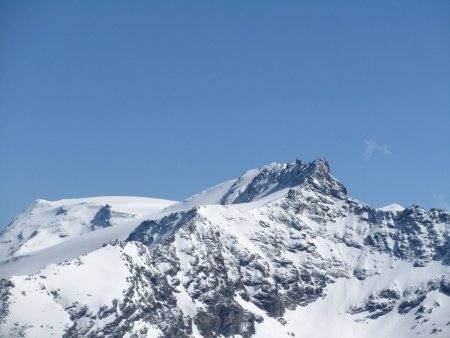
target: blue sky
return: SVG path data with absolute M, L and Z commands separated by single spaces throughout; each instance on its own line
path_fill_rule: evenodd
M 300 158 L 308 161 L 324 156 L 330 163 L 333 174 L 345 184 L 351 196 L 376 206 L 397 202 L 404 205 L 416 204 L 448 208 L 450 195 L 450 1 L 427 1 L 360 1 L 1 1 L 0 9 L 0 228 L 36 198 L 53 199 L 102 195 L 132 195 L 181 199 L 222 181 L 234 178 L 246 170 L 272 162 L 287 162 Z

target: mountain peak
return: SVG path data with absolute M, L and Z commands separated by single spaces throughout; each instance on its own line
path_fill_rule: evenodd
M 273 193 L 284 189 L 291 188 L 307 184 L 325 193 L 330 193 L 336 197 L 342 198 L 346 193 L 345 187 L 333 177 L 331 176 L 328 162 L 322 158 L 306 163 L 298 159 L 291 163 L 284 164 L 272 163 L 261 168 L 248 171 L 239 178 L 222 198 L 221 204 L 229 204 L 244 203 L 254 201 Z
M 330 169 L 329 164 L 324 158 L 320 158 L 313 161 L 308 164 L 313 170 L 315 172 L 320 172 L 324 174 L 330 174 Z M 304 163 L 302 161 L 297 159 L 295 162 L 302 163 Z

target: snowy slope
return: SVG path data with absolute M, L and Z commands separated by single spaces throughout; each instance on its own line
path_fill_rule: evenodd
M 82 254 L 89 252 L 114 239 L 124 239 L 140 223 L 157 215 L 165 208 L 177 202 L 167 200 L 138 197 L 130 197 L 110 196 L 79 199 L 68 199 L 57 201 L 36 200 L 7 226 L 0 235 L 0 277 L 4 277 L 19 273 L 30 273 L 35 272 L 46 265 L 77 257 Z
M 53 337 L 61 337 L 71 330 L 82 330 L 83 334 L 87 336 L 96 332 L 99 327 L 103 329 L 110 325 L 117 328 L 117 322 L 120 317 L 120 306 L 127 302 L 139 302 L 139 295 L 126 295 L 127 291 L 134 292 L 135 282 L 132 277 L 136 270 L 143 269 L 149 269 L 148 273 L 155 273 L 145 265 L 146 250 L 141 246 L 131 243 L 127 245 L 108 245 L 71 261 L 54 265 L 50 265 L 36 274 L 12 277 L 6 283 L 19 286 L 8 289 L 13 292 L 2 299 L 8 303 L 8 315 L 0 328 L 0 336 Z M 138 285 L 136 290 L 153 296 L 153 289 Z M 145 323 L 138 328 L 145 327 L 154 332 L 156 337 L 161 331 L 150 324 Z M 96 318 L 82 318 L 85 314 L 98 313 Z M 133 327 L 126 328 L 129 335 L 133 335 Z M 79 322 L 73 319 L 78 317 L 83 319 Z M 118 309 L 115 311 L 107 311 L 108 308 Z
M 114 211 L 138 216 L 122 223 L 94 229 L 4 264 L 4 276 L 23 273 L 3 280 L 1 290 L 0 334 L 30 337 L 293 337 L 450 337 L 450 213 L 442 210 L 393 205 L 377 209 L 348 197 L 345 187 L 330 174 L 328 165 L 323 159 L 308 163 L 272 164 L 245 173 L 242 177 L 216 186 L 179 203 L 161 206 L 148 213 L 111 207 Z M 108 239 L 120 239 L 100 248 Z
M 185 200 L 181 202 L 171 205 L 164 209 L 164 212 L 169 213 L 184 210 L 188 210 L 192 208 L 197 206 L 204 205 L 219 204 L 224 196 L 230 189 L 234 184 L 237 180 L 230 180 L 217 185 L 192 196 Z

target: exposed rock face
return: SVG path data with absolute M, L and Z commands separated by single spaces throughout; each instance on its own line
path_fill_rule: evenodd
M 240 335 L 244 337 L 249 337 L 255 333 L 254 323 L 255 325 L 255 316 L 250 312 L 245 310 L 239 305 L 235 303 L 224 303 L 220 302 L 212 307 L 210 307 L 208 312 L 203 310 L 198 313 L 195 318 L 195 323 L 203 336 L 209 337 L 222 335 L 227 337 L 236 335 Z
M 222 198 L 222 204 L 229 204 L 249 202 L 273 193 L 283 189 L 301 186 L 302 185 L 310 185 L 335 197 L 341 198 L 346 195 L 346 191 L 345 187 L 330 175 L 328 163 L 324 160 L 317 160 L 307 164 L 300 160 L 296 160 L 294 163 L 284 164 L 279 164 L 275 163 L 266 166 L 252 175 L 252 173 L 244 174 L 231 188 Z
M 100 227 L 107 227 L 111 226 L 110 220 L 111 216 L 112 209 L 110 205 L 106 204 L 104 207 L 100 208 L 91 221 L 91 228 Z
M 37 327 L 29 328 L 19 320 L 12 299 L 19 305 L 28 297 L 20 292 L 37 294 L 43 304 L 47 303 L 63 312 L 52 330 L 68 337 L 268 337 L 312 336 L 299 321 L 308 316 L 308 309 L 314 309 L 317 304 L 329 304 L 321 314 L 335 313 L 338 322 L 345 321 L 357 337 L 378 335 L 375 323 L 397 316 L 395 323 L 404 323 L 400 334 L 396 328 L 380 334 L 390 338 L 394 331 L 398 337 L 431 334 L 446 338 L 450 333 L 450 327 L 444 319 L 450 310 L 450 271 L 449 262 L 450 212 L 434 209 L 426 210 L 416 206 L 395 211 L 376 209 L 348 197 L 345 187 L 330 175 L 328 164 L 322 159 L 308 164 L 298 161 L 286 165 L 273 164 L 245 174 L 233 183 L 220 199 L 220 204 L 195 206 L 191 209 L 162 214 L 160 218 L 143 222 L 131 233 L 126 241 L 116 241 L 77 260 L 48 267 L 38 274 L 22 278 L 14 277 L 2 283 L 0 327 L 5 332 L 16 331 L 26 335 Z M 107 289 L 118 284 L 117 289 L 104 294 L 92 284 L 76 288 L 79 297 L 72 297 L 73 289 L 63 283 L 59 276 L 74 275 L 92 266 L 94 271 L 103 269 L 101 280 Z M 107 226 L 112 211 L 106 206 L 95 215 L 92 225 Z M 340 331 L 321 331 L 321 322 L 334 321 L 334 317 L 318 318 L 317 331 L 337 338 Z M 90 293 L 95 289 L 102 297 Z
M 103 228 L 112 226 L 111 219 L 124 218 L 122 219 L 130 218 L 134 217 L 134 215 L 116 211 L 108 204 L 106 204 L 98 210 L 94 217 L 90 222 L 91 230 L 95 230 Z
M 404 290 L 403 295 L 403 301 L 399 304 L 398 309 L 399 314 L 406 314 L 419 305 L 425 300 L 428 293 L 435 290 L 439 289 L 439 279 L 431 280 L 426 284 L 419 286 L 415 288 L 408 288 Z
M 440 284 L 440 291 L 445 294 L 449 296 L 450 296 L 450 275 L 448 274 L 442 277 Z
M 366 302 L 359 306 L 352 307 L 349 311 L 353 314 L 367 312 L 370 314 L 366 317 L 370 319 L 375 319 L 379 317 L 384 315 L 392 310 L 397 305 L 398 301 L 401 297 L 400 292 L 395 288 L 391 288 L 389 289 L 385 289 L 380 291 L 375 294 L 370 295 Z M 402 312 L 399 310 L 400 314 Z
M 365 243 L 375 248 L 381 252 L 388 252 L 392 255 L 404 260 L 413 261 L 416 266 L 423 266 L 432 260 L 442 260 L 444 264 L 448 264 L 449 248 L 449 235 L 445 228 L 450 222 L 449 213 L 442 210 L 433 209 L 427 211 L 417 206 L 413 206 L 395 215 L 384 215 L 386 226 L 374 228 L 372 232 L 366 238 Z M 372 213 L 370 217 L 376 219 L 377 215 Z

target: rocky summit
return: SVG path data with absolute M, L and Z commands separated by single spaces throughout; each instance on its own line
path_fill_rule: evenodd
M 321 158 L 308 164 L 299 160 L 288 164 L 271 164 L 247 172 L 237 179 L 225 182 L 180 202 L 136 197 L 107 197 L 54 201 L 37 200 L 6 227 L 0 237 L 0 337 L 205 337 L 396 337 L 450 337 L 450 213 L 443 210 L 393 205 L 377 209 L 349 197 L 343 184 L 331 175 L 328 163 Z

